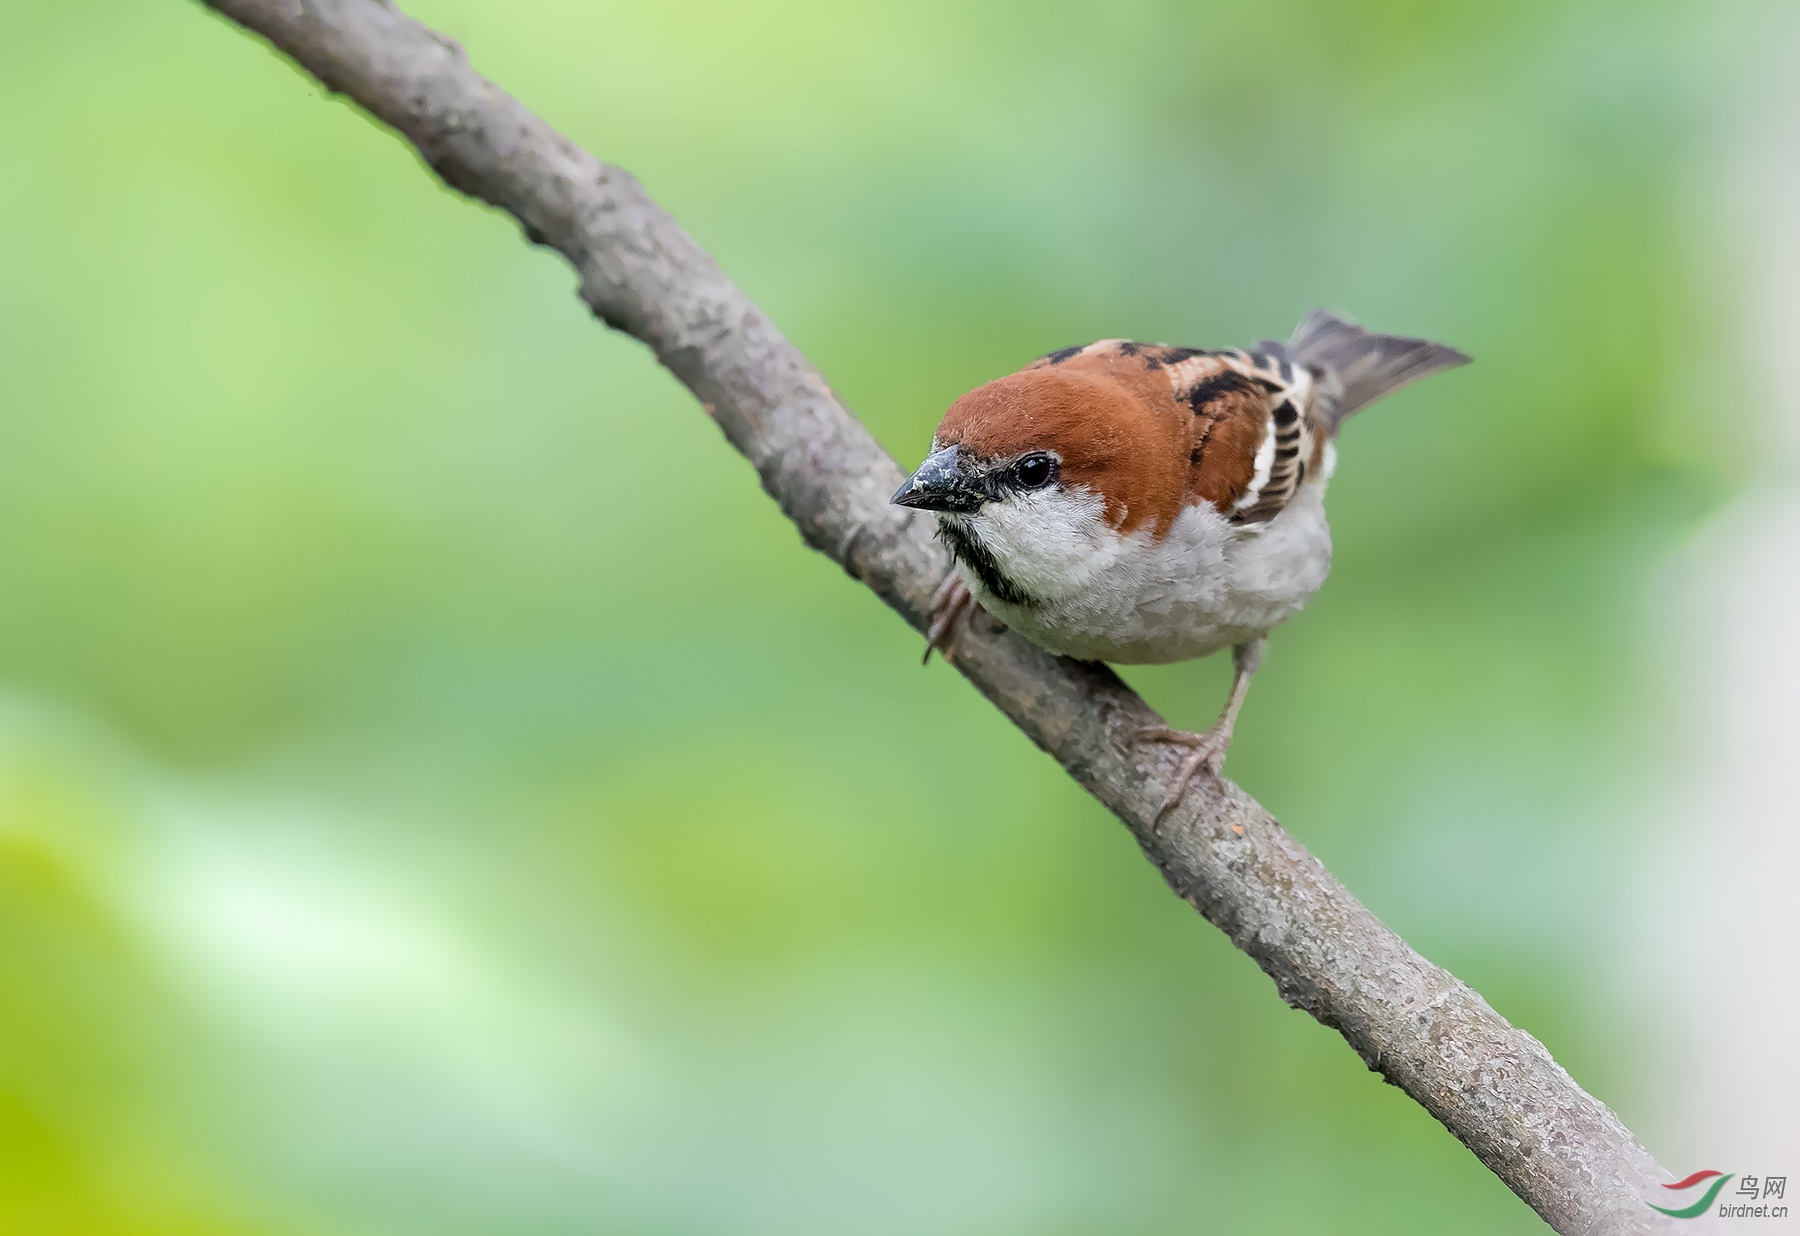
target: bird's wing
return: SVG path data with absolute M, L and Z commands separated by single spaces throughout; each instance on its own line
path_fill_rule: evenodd
M 1321 467 L 1325 436 L 1315 414 L 1315 385 L 1312 375 L 1277 354 L 1231 350 L 1181 355 L 1164 364 L 1177 401 L 1193 412 L 1194 441 L 1190 454 L 1190 493 L 1210 502 L 1236 525 L 1263 524 L 1279 513 L 1296 494 L 1309 473 Z
M 1164 409 L 1177 428 L 1170 438 L 1188 453 L 1186 502 L 1205 501 L 1237 525 L 1255 525 L 1271 520 L 1293 497 L 1306 477 L 1321 468 L 1326 434 L 1317 412 L 1318 381 L 1310 370 L 1292 363 L 1283 351 L 1205 350 L 1110 339 L 1049 353 L 1027 368 L 1059 367 L 1095 371 L 1137 390 L 1148 402 Z

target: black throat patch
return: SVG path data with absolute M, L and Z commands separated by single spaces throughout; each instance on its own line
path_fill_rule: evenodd
M 1023 607 L 1035 607 L 1039 601 L 1008 577 L 984 543 L 963 524 L 939 520 L 938 536 L 957 560 L 968 565 L 991 595 L 1004 602 Z

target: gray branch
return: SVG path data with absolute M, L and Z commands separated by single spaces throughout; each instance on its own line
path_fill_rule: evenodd
M 1107 668 L 1058 658 L 1017 636 L 978 622 L 959 626 L 950 654 L 955 667 L 1127 827 L 1170 886 L 1270 974 L 1282 999 L 1338 1031 L 1367 1064 L 1420 1103 L 1559 1233 L 1694 1230 L 1695 1224 L 1666 1221 L 1644 1203 L 1668 1177 L 1610 1110 L 1579 1087 L 1536 1039 L 1503 1020 L 1474 990 L 1422 957 L 1364 907 L 1260 806 L 1234 785 L 1200 777 L 1176 811 L 1156 817 L 1180 753 L 1128 739 L 1162 720 Z M 926 516 L 887 504 L 903 473 L 805 358 L 631 176 L 594 158 L 471 68 L 460 46 L 379 0 L 204 0 L 211 8 L 261 35 L 333 91 L 340 92 L 407 139 L 448 185 L 514 215 L 531 241 L 558 249 L 580 274 L 581 296 L 603 322 L 642 341 L 699 400 L 807 540 L 921 631 L 931 596 L 950 567 Z

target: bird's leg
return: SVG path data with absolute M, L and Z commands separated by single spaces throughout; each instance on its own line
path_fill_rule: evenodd
M 952 569 L 935 593 L 930 604 L 931 621 L 927 631 L 927 643 L 922 662 L 927 663 L 933 650 L 939 650 L 948 660 L 948 636 L 957 618 L 973 604 L 972 595 L 958 573 Z
M 1201 734 L 1162 728 L 1140 730 L 1135 737 L 1140 741 L 1166 742 L 1188 747 L 1190 752 L 1178 769 L 1174 783 L 1157 814 L 1158 821 L 1179 802 L 1191 777 L 1203 767 L 1217 779 L 1220 775 L 1237 716 L 1247 694 L 1250 679 L 1260 663 L 1266 640 L 1260 638 L 1233 647 L 1234 678 L 1226 705 L 1215 723 Z

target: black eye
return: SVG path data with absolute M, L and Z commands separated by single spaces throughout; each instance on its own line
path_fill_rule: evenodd
M 1055 462 L 1051 456 L 1041 453 L 1035 453 L 1022 458 L 1015 467 L 1015 474 L 1020 485 L 1025 488 L 1034 489 L 1043 487 L 1053 479 L 1056 470 Z

